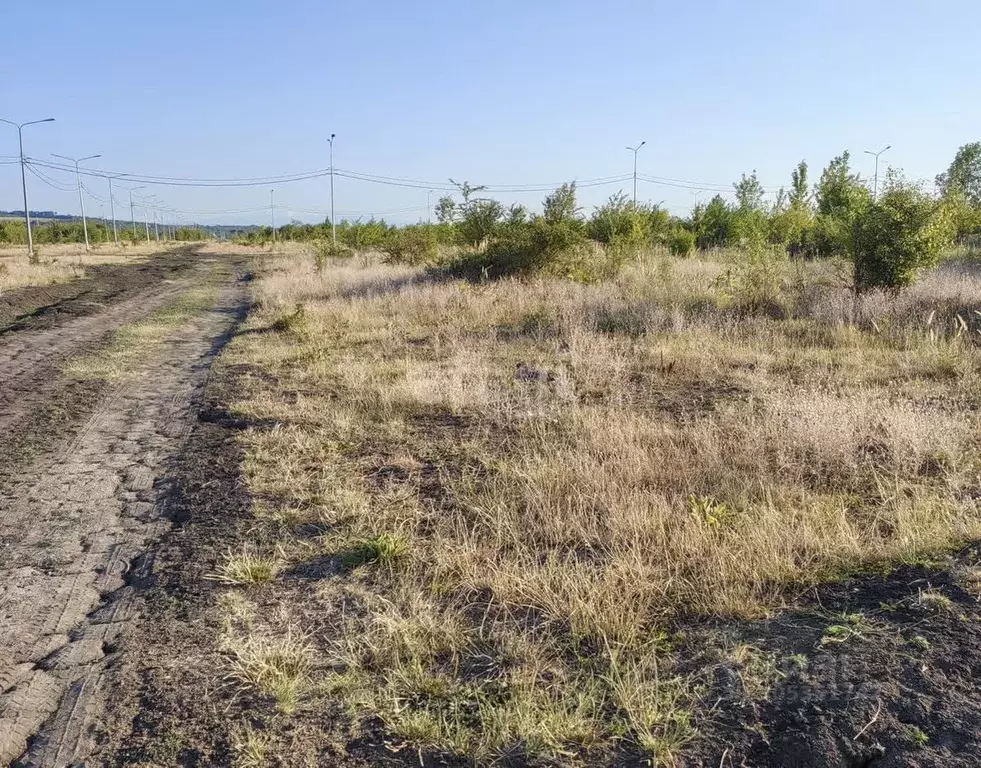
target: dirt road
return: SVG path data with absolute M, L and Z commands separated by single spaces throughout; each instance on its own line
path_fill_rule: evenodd
M 207 258 L 190 249 L 152 259 L 144 265 L 103 268 L 91 279 L 48 291 L 34 289 L 5 295 L 0 317 L 0 765 L 63 766 L 82 764 L 94 748 L 93 727 L 103 715 L 107 698 L 112 695 L 112 660 L 122 646 L 136 609 L 135 585 L 151 566 L 155 542 L 170 526 L 167 505 L 168 466 L 191 430 L 212 359 L 244 313 L 248 301 L 244 264 Z M 77 379 L 64 369 L 71 359 L 97 351 L 111 340 L 114 331 L 166 307 L 202 284 L 214 284 L 217 298 L 212 307 L 192 314 L 160 342 L 141 350 L 138 364 L 109 381 Z

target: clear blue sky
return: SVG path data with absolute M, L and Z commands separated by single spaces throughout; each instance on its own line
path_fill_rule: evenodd
M 0 117 L 22 121 L 54 115 L 58 122 L 25 129 L 28 156 L 104 154 L 97 167 L 159 176 L 258 177 L 327 167 L 327 135 L 336 131 L 335 166 L 385 176 L 514 186 L 630 173 L 632 160 L 624 145 L 647 140 L 639 156 L 640 173 L 720 184 L 755 168 L 766 185 L 786 184 L 797 160 L 809 160 L 813 180 L 830 157 L 849 147 L 859 170 L 871 176 L 872 162 L 861 150 L 894 145 L 882 158 L 914 178 L 931 178 L 946 167 L 959 144 L 981 139 L 981 97 L 975 34 L 981 27 L 981 4 L 975 0 L 836 0 L 817 2 L 583 2 L 576 0 L 469 2 L 179 0 L 157 3 L 53 0 L 5 4 Z M 394 220 L 425 218 L 426 192 L 338 179 L 338 213 L 418 209 L 387 217 Z M 186 210 L 225 210 L 269 205 L 269 187 L 243 189 L 154 189 L 168 206 Z M 320 179 L 276 187 L 278 217 L 311 220 L 329 205 L 327 180 Z M 78 210 L 77 198 L 29 177 L 32 209 Z M 683 214 L 693 204 L 691 190 L 642 183 L 638 195 Z M 18 166 L 0 164 L 0 209 L 21 209 Z M 209 222 L 269 220 L 267 213 L 184 217 Z M 581 202 L 589 208 L 626 184 L 582 190 Z M 0 155 L 16 155 L 16 131 L 0 123 Z M 502 195 L 537 207 L 542 194 Z M 90 189 L 105 196 L 104 182 L 88 181 Z M 99 203 L 87 199 L 87 210 L 98 216 Z

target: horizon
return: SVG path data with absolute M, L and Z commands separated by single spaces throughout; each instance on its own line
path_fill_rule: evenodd
M 8 70 L 26 69 L 31 76 L 5 83 L 3 119 L 20 122 L 54 116 L 56 123 L 24 129 L 25 154 L 36 162 L 28 177 L 30 208 L 79 215 L 74 173 L 53 156 L 101 154 L 88 168 L 117 174 L 174 179 L 137 179 L 158 200 L 151 205 L 185 223 L 266 226 L 274 211 L 277 224 L 321 222 L 330 212 L 328 136 L 335 132 L 336 218 L 381 218 L 396 224 L 424 221 L 451 179 L 504 189 L 487 196 L 537 209 L 547 190 L 567 181 L 599 181 L 579 186 L 579 203 L 588 211 L 618 191 L 631 194 L 633 157 L 626 147 L 646 142 L 638 154 L 638 198 L 681 216 L 719 191 L 731 199 L 732 184 L 755 169 L 772 197 L 800 159 L 808 161 L 812 182 L 831 158 L 850 149 L 853 169 L 865 179 L 873 175 L 872 158 L 862 153 L 889 145 L 879 175 L 891 166 L 928 185 L 946 168 L 958 147 L 975 139 L 981 110 L 974 98 L 968 47 L 950 45 L 947 19 L 957 17 L 964 29 L 981 20 L 981 9 L 967 2 L 944 2 L 925 12 L 912 2 L 800 9 L 761 1 L 739 10 L 718 4 L 696 10 L 669 4 L 622 3 L 598 15 L 588 3 L 546 4 L 530 9 L 513 2 L 500 3 L 492 14 L 439 2 L 412 9 L 390 2 L 377 3 L 369 26 L 352 3 L 328 10 L 305 0 L 283 15 L 257 3 L 216 3 L 203 10 L 188 0 L 170 3 L 168 18 L 180 35 L 132 36 L 132 24 L 152 20 L 148 12 L 105 1 L 94 11 L 55 0 L 49 24 L 39 27 L 29 9 L 11 8 L 13 24 L 28 30 L 1 54 Z M 0 124 L 0 209 L 22 209 L 16 129 Z M 84 176 L 87 216 L 110 219 L 105 179 Z M 179 179 L 253 179 L 248 187 L 172 186 Z M 121 98 L 93 98 L 91 86 L 109 73 Z M 129 217 L 128 183 L 121 177 L 114 196 Z M 308 175 L 295 182 L 261 182 L 261 178 Z M 879 39 L 899 53 L 880 52 Z

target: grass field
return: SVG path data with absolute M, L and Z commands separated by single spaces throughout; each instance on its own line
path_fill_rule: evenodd
M 67 282 L 84 276 L 86 268 L 96 265 L 122 263 L 143 258 L 167 249 L 167 245 L 154 242 L 150 244 L 122 245 L 118 248 L 112 245 L 95 245 L 87 254 L 83 244 L 71 243 L 52 245 L 39 245 L 36 250 L 40 261 L 31 265 L 26 255 L 26 245 L 0 245 L 0 292 L 18 288 Z
M 355 728 L 379 724 L 395 745 L 478 762 L 513 759 L 554 764 L 604 764 L 624 756 L 664 763 L 679 758 L 710 714 L 703 671 L 678 659 L 684 625 L 705 619 L 773 617 L 806 585 L 928 560 L 981 534 L 978 498 L 981 269 L 966 260 L 947 262 L 899 297 L 873 293 L 856 300 L 831 263 L 784 263 L 747 273 L 725 253 L 685 261 L 651 252 L 612 281 L 585 285 L 563 280 L 502 281 L 484 284 L 435 280 L 422 271 L 358 257 L 317 272 L 310 257 L 267 257 L 256 285 L 258 307 L 220 361 L 249 371 L 234 415 L 273 427 L 242 432 L 255 519 L 243 546 L 232 549 L 214 577 L 228 586 L 217 606 L 230 677 L 267 694 L 281 714 L 308 723 L 331 702 L 340 701 Z M 738 666 L 748 701 L 765 698 L 774 661 L 750 646 L 704 648 Z M 238 752 L 241 761 L 272 748 L 249 726 Z

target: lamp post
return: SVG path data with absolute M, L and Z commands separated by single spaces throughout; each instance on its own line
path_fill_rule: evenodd
M 101 153 L 76 159 L 65 156 L 52 153 L 52 156 L 72 162 L 75 165 L 77 184 L 83 228 L 86 253 L 90 250 L 84 206 L 80 176 L 79 164 L 84 161 L 101 157 Z
M 270 190 L 270 203 L 271 221 L 272 239 L 275 244 L 276 241 L 275 213 L 274 198 L 274 190 Z
M 54 122 L 54 117 L 40 120 L 32 121 L 19 124 L 5 119 L 0 119 L 0 121 L 16 127 L 18 131 L 20 160 L 22 176 L 22 186 L 24 205 L 24 211 L 26 227 L 28 255 L 30 260 L 34 260 L 33 244 L 31 226 L 28 203 L 28 198 L 26 182 L 26 161 L 23 148 L 23 144 L 22 131 L 24 127 L 41 123 Z
M 331 213 L 332 242 L 336 247 L 336 225 L 334 211 L 334 176 L 333 153 L 333 145 L 336 134 L 332 133 L 329 138 L 330 150 L 330 183 Z
M 626 146 L 626 148 L 634 153 L 633 176 L 633 198 L 634 208 L 637 204 L 637 156 L 640 149 L 642 147 L 647 143 L 643 141 L 635 147 Z
M 114 207 L 113 189 L 112 184 L 113 177 L 111 175 L 107 176 L 109 190 L 109 195 L 110 209 L 112 221 L 113 235 L 114 245 L 118 248 L 119 243 L 118 240 L 118 235 L 115 216 Z
M 868 150 L 864 150 L 864 153 L 871 155 L 875 158 L 874 182 L 873 201 L 877 200 L 877 188 L 878 168 L 879 156 L 892 147 L 888 145 L 877 152 L 875 152 Z
M 133 192 L 141 189 L 145 189 L 145 186 L 139 186 L 128 190 L 131 210 L 131 219 L 133 226 L 133 234 L 134 244 L 137 237 L 137 226 L 135 216 L 135 211 L 133 199 Z

